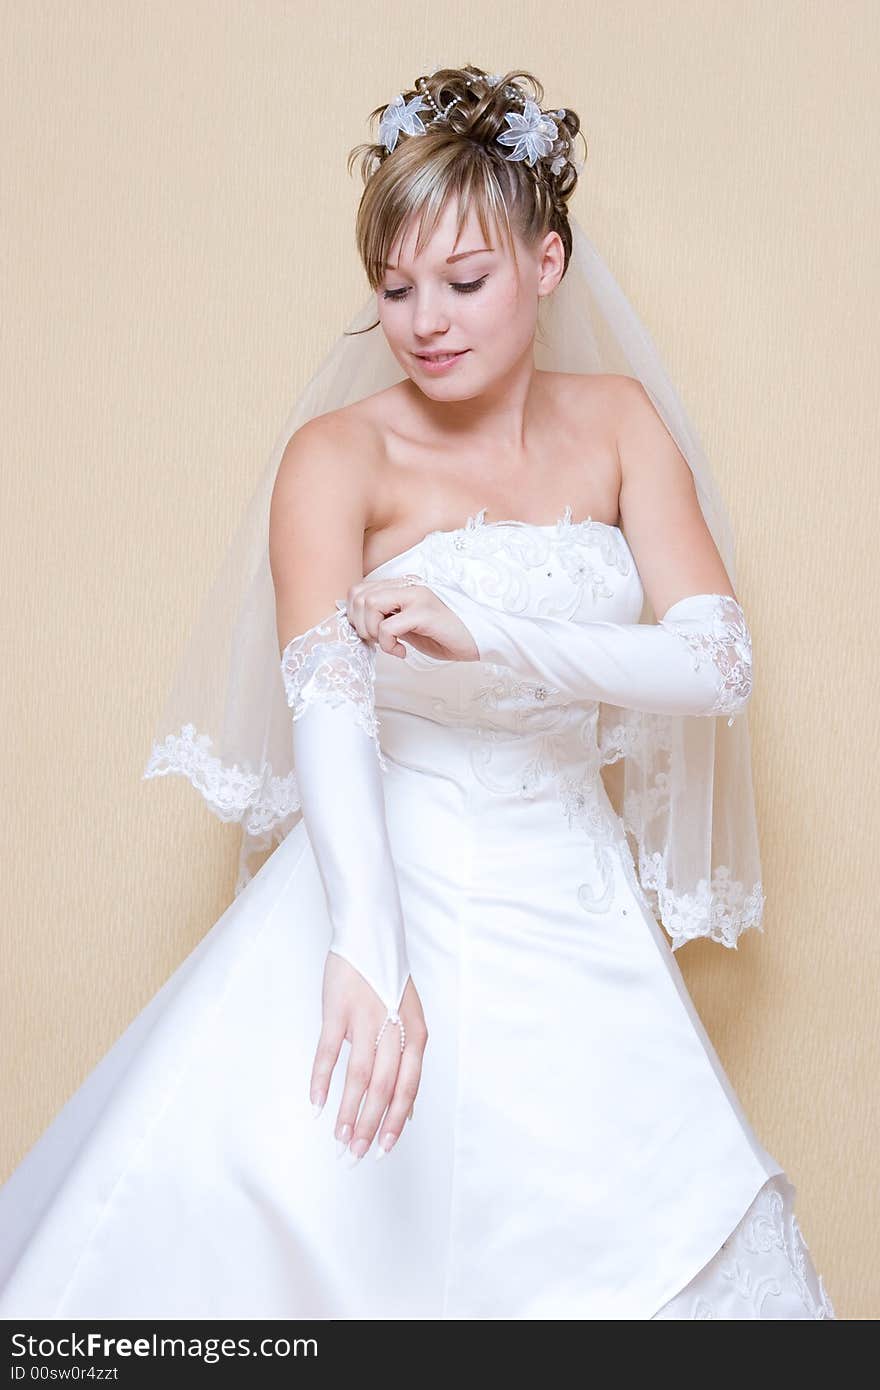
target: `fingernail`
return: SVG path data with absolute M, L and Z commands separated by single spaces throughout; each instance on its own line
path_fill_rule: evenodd
M 387 1156 L 387 1155 L 396 1140 L 397 1136 L 393 1134 L 388 1134 L 383 1137 L 381 1142 L 375 1149 L 374 1157 L 377 1161 Z
M 325 1103 L 326 1097 L 319 1095 L 317 1099 L 312 1101 L 312 1114 L 314 1118 L 317 1118 L 322 1112 Z
M 352 1168 L 360 1161 L 361 1155 L 352 1149 L 349 1149 L 345 1162 L 345 1168 Z
M 369 1145 L 368 1139 L 360 1138 L 351 1143 L 351 1150 L 356 1156 L 359 1159 L 363 1157 Z

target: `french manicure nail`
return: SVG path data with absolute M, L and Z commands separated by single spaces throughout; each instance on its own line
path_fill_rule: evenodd
M 350 1149 L 345 1160 L 345 1168 L 353 1168 L 359 1162 L 361 1155 Z

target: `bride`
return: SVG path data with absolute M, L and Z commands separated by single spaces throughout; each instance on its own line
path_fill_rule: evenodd
M 763 920 L 746 711 L 753 684 L 751 637 L 737 594 L 727 518 L 699 444 L 643 327 L 567 207 L 578 177 L 576 112 L 542 109 L 543 88 L 530 73 L 487 74 L 473 66 L 435 71 L 378 109 L 377 142 L 360 147 L 365 185 L 355 234 L 372 293 L 362 312 L 298 401 L 185 655 L 145 775 L 185 774 L 214 813 L 243 827 L 241 873 L 233 903 L 103 1058 L 0 1190 L 0 1315 L 7 1317 L 628 1318 L 834 1318 L 794 1213 L 794 1186 L 754 1133 L 689 996 L 673 952 L 700 935 L 727 947 Z

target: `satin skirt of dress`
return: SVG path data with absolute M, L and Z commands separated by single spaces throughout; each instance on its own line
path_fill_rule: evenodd
M 406 918 L 411 967 L 430 1031 L 413 1119 L 388 1157 L 377 1164 L 371 1150 L 353 1169 L 337 1159 L 333 1130 L 350 1049 L 344 1043 L 323 1113 L 314 1120 L 307 1092 L 320 1025 L 321 984 L 329 932 L 323 886 L 301 821 L 87 1077 L 0 1191 L 0 1317 L 44 1318 L 592 1319 L 599 1318 L 817 1316 L 804 1296 L 755 1284 L 810 1258 L 772 1236 L 776 1216 L 752 1205 L 791 1185 L 752 1132 L 695 1011 L 665 937 L 632 882 L 632 863 L 583 823 L 567 824 L 555 796 L 521 782 L 523 744 L 491 742 L 402 714 L 385 719 L 387 816 Z M 773 1257 L 774 1272 L 757 1274 L 753 1255 Z M 813 1271 L 803 1279 L 821 1302 Z

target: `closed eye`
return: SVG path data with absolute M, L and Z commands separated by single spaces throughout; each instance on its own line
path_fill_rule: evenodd
M 450 287 L 459 293 L 473 293 L 479 290 L 488 278 L 487 274 L 479 279 L 472 282 L 462 283 L 453 283 Z M 404 300 L 409 291 L 407 287 L 395 290 L 387 290 L 383 292 L 384 299 L 398 302 Z

